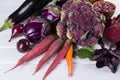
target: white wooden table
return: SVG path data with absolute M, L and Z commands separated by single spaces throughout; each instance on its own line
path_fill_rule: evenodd
M 4 72 L 14 66 L 17 61 L 20 57 L 24 55 L 24 54 L 19 53 L 16 49 L 16 41 L 17 41 L 23 37 L 20 37 L 13 40 L 11 41 L 13 42 L 8 42 L 9 39 L 11 34 L 11 30 L 9 29 L 2 32 L 0 32 L 0 80 L 41 80 L 46 71 L 50 64 L 52 60 L 51 60 L 46 64 L 42 67 L 42 68 L 36 75 L 32 76 L 32 74 L 35 68 L 37 63 L 43 55 L 42 55 L 31 61 L 27 63 L 22 66 L 21 66 L 10 72 L 5 74 Z M 95 63 L 96 62 L 92 62 L 87 59 L 75 59 L 73 60 L 74 64 L 73 75 L 72 77 L 68 77 L 67 69 L 67 65 L 64 59 L 53 71 L 46 79 L 47 80 L 119 80 L 120 78 L 120 67 L 118 70 L 115 74 L 111 73 L 111 71 L 106 67 L 99 69 L 96 68 Z M 8 15 L 10 14 L 20 6 L 24 0 L 0 0 L 0 26 L 2 26 L 3 22 Z M 117 10 L 115 13 L 115 15 L 119 14 L 120 12 L 120 0 L 107 0 L 116 4 Z

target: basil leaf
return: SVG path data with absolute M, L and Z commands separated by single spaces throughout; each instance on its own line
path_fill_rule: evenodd
M 76 56 L 78 56 L 78 57 L 83 59 L 86 58 L 90 58 L 88 59 L 93 60 L 93 55 L 94 49 L 92 47 L 86 46 L 78 50 L 74 51 Z

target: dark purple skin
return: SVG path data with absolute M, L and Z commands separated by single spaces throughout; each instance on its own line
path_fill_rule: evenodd
M 7 19 L 4 23 L 3 25 L 0 29 L 0 31 L 4 30 L 5 29 L 13 27 L 11 26 L 17 24 L 24 21 L 26 19 L 32 15 L 37 16 L 39 15 L 37 14 L 40 14 L 44 7 L 50 3 L 51 2 L 53 1 L 51 0 L 25 0 L 19 7 L 19 8 L 14 11 L 14 12 L 9 15 Z M 62 4 L 65 3 L 66 0 L 58 0 L 54 2 L 56 3 L 55 4 L 59 6 L 60 6 L 64 5 Z M 10 25 L 6 27 L 5 25 L 7 25 L 5 23 L 10 24 Z
M 24 28 L 23 32 L 25 37 L 31 42 L 33 43 L 37 43 L 38 42 L 46 36 L 51 32 L 51 27 L 48 21 L 47 21 L 39 16 L 38 17 L 32 18 L 28 21 Z
M 17 43 L 17 45 L 16 46 L 18 51 L 21 52 L 25 52 L 30 49 L 30 44 L 28 40 L 26 39 L 20 39 Z
M 105 66 L 106 66 L 111 69 L 111 70 L 114 74 L 116 72 L 118 67 L 120 63 L 120 41 L 115 41 L 117 42 L 114 41 L 114 44 L 112 41 L 110 47 L 106 48 L 105 47 L 104 41 L 102 37 L 100 37 L 98 41 L 98 43 L 101 47 L 101 49 L 97 49 L 94 51 L 94 55 L 93 56 L 95 61 L 97 61 L 96 66 L 98 67 L 96 68 L 101 68 Z M 105 24 L 106 28 L 105 27 L 106 30 L 110 28 L 111 27 L 112 27 L 114 28 L 110 30 L 112 30 L 116 28 L 116 26 L 119 27 L 119 23 L 118 25 L 119 21 L 119 15 L 116 17 L 111 18 L 113 19 L 107 19 Z M 118 36 L 115 35 L 113 36 L 111 37 L 115 37 L 114 38 L 114 40 L 119 36 L 117 35 Z M 110 31 L 107 33 L 111 33 Z M 111 35 L 107 35 L 110 36 L 110 37 L 112 36 Z M 115 31 L 116 33 L 117 34 L 117 31 Z M 113 33 L 115 32 L 111 32 Z
M 96 49 L 94 53 L 94 60 L 98 62 L 96 64 L 97 68 L 101 68 L 105 66 L 106 66 L 111 69 L 111 70 L 114 74 L 117 70 L 118 66 L 120 63 L 120 58 L 116 57 L 116 55 L 120 57 L 120 55 L 116 54 L 116 51 L 112 51 L 108 49 L 104 48 L 100 49 Z M 120 51 L 119 50 L 119 52 L 120 52 Z
M 41 39 L 42 33 L 42 26 L 43 28 L 42 24 L 44 23 L 32 22 L 30 23 L 29 23 L 25 26 L 24 30 L 24 34 L 27 39 L 31 42 L 37 42 Z
M 112 55 L 108 49 L 104 48 L 103 49 L 95 50 L 94 55 L 94 60 L 98 61 L 97 62 L 96 64 L 97 68 L 101 68 L 105 66 L 109 67 L 114 74 L 117 70 L 118 64 L 120 63 L 116 62 L 119 60 L 116 56 Z
M 13 26 L 12 31 L 11 37 L 9 41 L 10 42 L 13 38 L 18 36 L 22 34 L 23 33 L 23 29 L 24 25 L 22 24 L 17 24 Z
M 50 2 L 53 0 L 25 0 L 22 5 L 9 16 L 8 21 L 9 22 L 13 22 L 15 24 L 19 23 L 29 17 L 33 14 L 38 10 L 42 10 L 44 6 L 45 6 Z
M 114 49 L 111 49 L 111 47 L 107 48 L 109 49 L 105 48 L 105 45 L 102 37 L 99 37 L 98 43 L 101 47 L 101 49 L 95 49 L 93 57 L 96 62 L 97 60 L 96 66 L 97 68 L 101 68 L 105 66 L 106 66 L 111 69 L 111 70 L 114 74 L 117 70 L 118 66 L 120 63 L 120 43 L 119 45 L 120 42 L 119 42 L 115 45 L 118 46 Z

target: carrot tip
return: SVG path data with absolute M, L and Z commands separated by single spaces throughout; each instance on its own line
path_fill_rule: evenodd
M 71 77 L 72 77 L 72 73 L 69 73 L 68 76 Z
M 32 75 L 33 77 L 36 73 L 36 70 Z
M 42 79 L 42 80 L 46 80 L 45 79 L 47 76 L 47 74 L 45 74 Z
M 10 71 L 8 70 L 3 73 L 8 73 Z
M 6 73 L 16 68 L 23 63 L 21 62 L 18 63 L 12 68 L 4 72 L 5 73 Z
M 42 80 L 45 80 L 45 78 L 44 76 Z
M 7 73 L 16 68 L 14 67 L 4 72 L 5 73 Z

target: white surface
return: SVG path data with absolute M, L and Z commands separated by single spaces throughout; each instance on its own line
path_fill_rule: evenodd
M 36 66 L 36 64 L 42 56 L 42 55 L 39 57 L 33 60 L 28 63 L 27 63 L 12 71 L 6 74 L 2 73 L 4 72 L 15 65 L 15 64 L 20 57 L 24 55 L 25 54 L 20 54 L 16 49 L 16 41 L 23 37 L 20 37 L 18 38 L 9 43 L 8 41 L 10 37 L 11 31 L 10 29 L 2 32 L 0 32 L 0 80 L 41 80 L 43 76 L 50 64 L 52 60 L 51 60 L 46 64 L 42 67 L 42 68 L 36 75 L 32 76 L 32 74 Z M 52 72 L 46 79 L 47 80 L 119 80 L 120 78 L 120 67 L 118 70 L 115 74 L 111 73 L 111 71 L 106 67 L 99 69 L 96 68 L 95 63 L 96 62 L 92 62 L 87 59 L 83 60 L 79 59 L 74 59 L 74 65 L 73 76 L 70 78 L 67 73 L 67 66 L 65 61 L 63 60 Z M 2 25 L 5 18 L 21 5 L 24 0 L 0 0 L 0 26 Z M 115 15 L 119 14 L 120 12 L 120 1 L 118 0 L 107 0 L 116 4 L 116 6 L 117 12 L 116 10 Z

